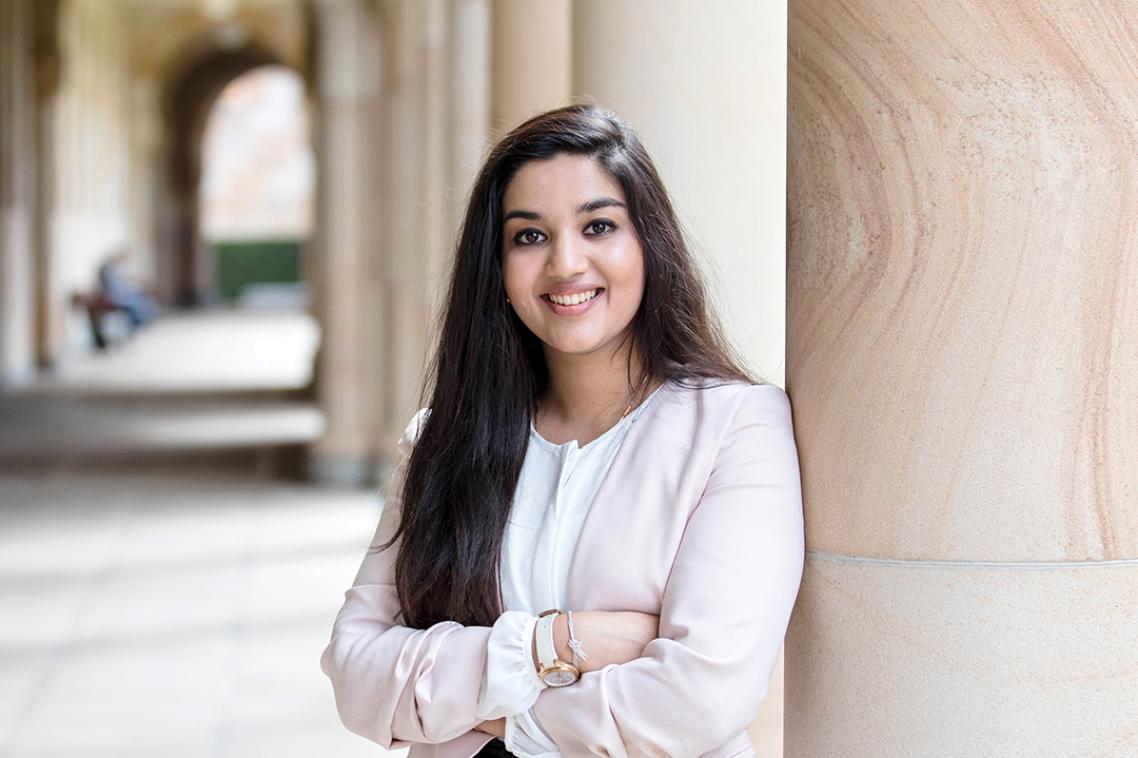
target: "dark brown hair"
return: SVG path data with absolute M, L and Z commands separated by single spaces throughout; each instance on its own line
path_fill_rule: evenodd
M 620 184 L 644 255 L 645 290 L 628 335 L 647 375 L 658 380 L 716 379 L 755 383 L 739 366 L 709 311 L 703 286 L 666 191 L 653 164 L 634 132 L 613 114 L 590 105 L 574 105 L 538 115 L 514 129 L 492 149 L 474 184 L 459 238 L 438 345 L 431 362 L 422 395 L 431 409 L 413 448 L 402 479 L 402 517 L 390 542 L 372 549 L 384 550 L 402 536 L 395 564 L 395 582 L 405 625 L 421 629 L 448 619 L 467 625 L 492 625 L 503 611 L 499 583 L 500 557 L 507 520 L 526 451 L 532 410 L 549 383 L 541 344 L 506 303 L 501 265 L 502 199 L 507 186 L 523 163 L 566 154 L 591 156 Z

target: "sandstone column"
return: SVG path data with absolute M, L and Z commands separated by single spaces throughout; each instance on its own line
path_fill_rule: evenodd
M 570 43 L 572 10 L 570 0 L 494 0 L 492 28 L 492 91 L 491 124 L 495 133 L 500 136 L 529 117 L 546 110 L 567 104 L 571 79 Z
M 409 0 L 386 0 L 381 3 L 380 26 L 383 35 L 382 158 L 383 168 L 379 183 L 379 205 L 383 220 L 377 287 L 382 326 L 376 337 L 382 345 L 383 360 L 382 373 L 376 380 L 382 392 L 380 419 L 374 431 L 377 449 L 389 464 L 395 459 L 395 444 L 412 413 L 418 408 L 418 393 L 426 352 L 426 338 L 428 318 L 426 258 L 432 244 L 444 230 L 441 214 L 424 227 L 424 206 L 427 196 L 426 145 L 437 143 L 439 134 L 428 107 L 433 95 L 424 68 L 424 47 L 432 59 L 435 51 L 425 44 L 426 6 Z
M 460 224 L 471 186 L 489 143 L 491 76 L 491 51 L 490 38 L 491 0 L 449 0 L 450 45 L 448 133 L 448 212 L 452 239 Z
M 690 234 L 689 239 L 709 282 L 714 304 L 742 358 L 759 377 L 781 384 L 784 323 L 785 10 L 780 4 L 725 0 L 716 3 L 714 12 L 686 0 L 576 0 L 573 5 L 573 92 L 614 110 L 637 128 L 659 169 Z M 759 756 L 781 754 L 781 666 L 770 681 L 766 701 L 751 731 Z M 768 684 L 755 681 L 756 690 Z
M 318 310 L 322 339 L 318 369 L 318 397 L 327 421 L 327 431 L 311 452 L 313 477 L 323 482 L 362 483 L 372 478 L 375 460 L 368 433 L 377 389 L 367 381 L 368 364 L 378 349 L 369 334 L 367 285 L 370 261 L 376 254 L 376 205 L 373 177 L 376 166 L 377 119 L 375 111 L 379 88 L 379 60 L 373 20 L 358 0 L 321 0 L 316 3 L 318 110 L 316 124 L 319 179 L 315 254 L 320 256 Z
M 431 329 L 436 321 L 451 261 L 450 204 L 449 193 L 452 181 L 450 147 L 452 121 L 449 117 L 450 73 L 448 50 L 450 39 L 450 9 L 447 0 L 420 0 L 416 5 L 422 25 L 418 64 L 421 68 L 421 84 L 417 93 L 417 110 L 423 135 L 419 169 L 423 176 L 423 195 L 418 206 L 420 225 L 417 257 L 423 264 L 415 268 L 425 279 L 425 299 L 415 306 L 420 309 L 426 306 L 426 321 L 423 333 L 414 336 L 420 341 L 419 352 L 426 356 L 432 339 Z M 415 250 L 409 247 L 403 251 L 405 255 Z M 407 405 L 407 411 L 416 410 Z
M 33 126 L 35 191 L 32 230 L 32 244 L 34 260 L 35 325 L 34 334 L 36 364 L 40 367 L 50 369 L 57 364 L 63 345 L 63 318 L 54 301 L 54 283 L 58 277 L 53 227 L 59 185 L 56 155 L 58 151 L 56 133 L 58 99 L 57 95 L 62 77 L 63 57 L 59 35 L 60 0 L 39 0 L 30 4 L 34 9 L 32 21 L 34 31 L 35 103 Z
M 1130 3 L 992 2 L 921 3 L 914 0 L 791 0 L 789 34 L 789 224 L 788 387 L 792 397 L 805 487 L 808 558 L 803 587 L 787 642 L 787 752 L 793 758 L 1001 756 L 1132 756 L 1138 754 L 1138 405 L 1138 215 L 1138 25 Z
M 35 107 L 32 71 L 32 16 L 30 4 L 24 0 L 4 0 L 0 5 L 0 389 L 28 382 L 34 373 L 35 286 L 33 248 L 34 200 L 34 142 L 32 134 Z

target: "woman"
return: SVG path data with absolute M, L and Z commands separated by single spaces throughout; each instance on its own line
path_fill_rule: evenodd
M 515 129 L 493 149 L 475 184 L 459 241 L 440 341 L 430 369 L 430 403 L 411 420 L 399 445 L 404 454 L 373 542 L 337 619 L 321 665 L 332 679 L 341 718 L 348 728 L 389 748 L 412 745 L 412 757 L 488 755 L 753 756 L 745 728 L 756 714 L 781 643 L 802 573 L 803 545 L 799 474 L 788 400 L 778 387 L 754 383 L 737 367 L 708 313 L 704 293 L 663 185 L 637 137 L 614 115 L 590 106 L 570 106 L 538 116 Z

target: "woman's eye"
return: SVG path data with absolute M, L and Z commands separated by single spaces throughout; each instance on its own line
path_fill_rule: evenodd
M 589 223 L 585 231 L 597 235 L 607 233 L 615 229 L 615 225 L 606 220 L 596 220 Z
M 515 236 L 514 240 L 516 244 L 523 245 L 528 245 L 535 244 L 541 240 L 542 233 L 532 229 L 524 230 Z

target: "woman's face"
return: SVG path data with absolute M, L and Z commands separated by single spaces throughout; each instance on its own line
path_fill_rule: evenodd
M 502 264 L 506 292 L 518 317 L 544 343 L 546 352 L 581 355 L 615 347 L 624 335 L 643 298 L 645 274 L 643 252 L 631 222 L 620 185 L 590 157 L 562 154 L 547 160 L 533 160 L 523 165 L 506 188 L 503 199 Z

